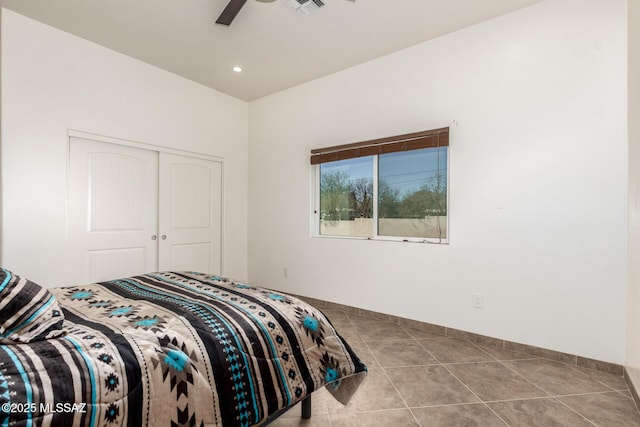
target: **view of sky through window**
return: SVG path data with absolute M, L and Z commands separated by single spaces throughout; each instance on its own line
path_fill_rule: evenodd
M 447 152 L 446 148 L 427 148 L 422 150 L 403 151 L 381 155 L 379 158 L 379 180 L 383 182 L 391 188 L 398 191 L 402 195 L 414 192 L 421 189 L 425 184 L 433 180 L 440 170 L 440 175 L 446 174 L 447 164 Z
M 440 170 L 441 176 L 446 176 L 447 164 L 447 147 L 437 148 L 429 148 L 418 150 L 396 152 L 379 156 L 379 179 L 383 181 L 389 186 L 403 194 L 411 193 L 418 190 L 427 182 L 435 177 Z M 321 164 L 321 174 L 328 174 L 339 171 L 348 175 L 350 183 L 364 178 L 373 180 L 372 162 L 375 156 L 368 156 Z

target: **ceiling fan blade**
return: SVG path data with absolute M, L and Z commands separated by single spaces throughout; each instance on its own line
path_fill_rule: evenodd
M 226 7 L 216 21 L 216 23 L 224 25 L 229 26 L 236 16 L 247 0 L 230 0 Z

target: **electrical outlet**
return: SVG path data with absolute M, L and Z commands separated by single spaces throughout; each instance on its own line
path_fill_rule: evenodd
M 482 309 L 483 307 L 483 296 L 484 295 L 480 294 L 475 293 L 477 294 L 472 294 L 472 306 L 473 308 Z

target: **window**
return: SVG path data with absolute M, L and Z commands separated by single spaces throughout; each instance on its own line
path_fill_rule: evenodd
M 341 236 L 443 243 L 447 242 L 448 137 L 448 127 L 429 131 L 322 149 L 312 150 L 311 163 L 317 167 L 316 204 L 314 211 L 317 226 L 316 233 L 322 236 Z
M 320 164 L 320 204 L 319 217 L 321 235 L 353 236 L 370 237 L 372 232 L 374 186 L 373 171 L 373 156 L 356 158 Z

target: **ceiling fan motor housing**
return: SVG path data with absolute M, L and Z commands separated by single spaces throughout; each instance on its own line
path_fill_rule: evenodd
M 307 15 L 325 6 L 327 2 L 320 0 L 287 0 L 287 4 L 299 13 L 303 15 Z

